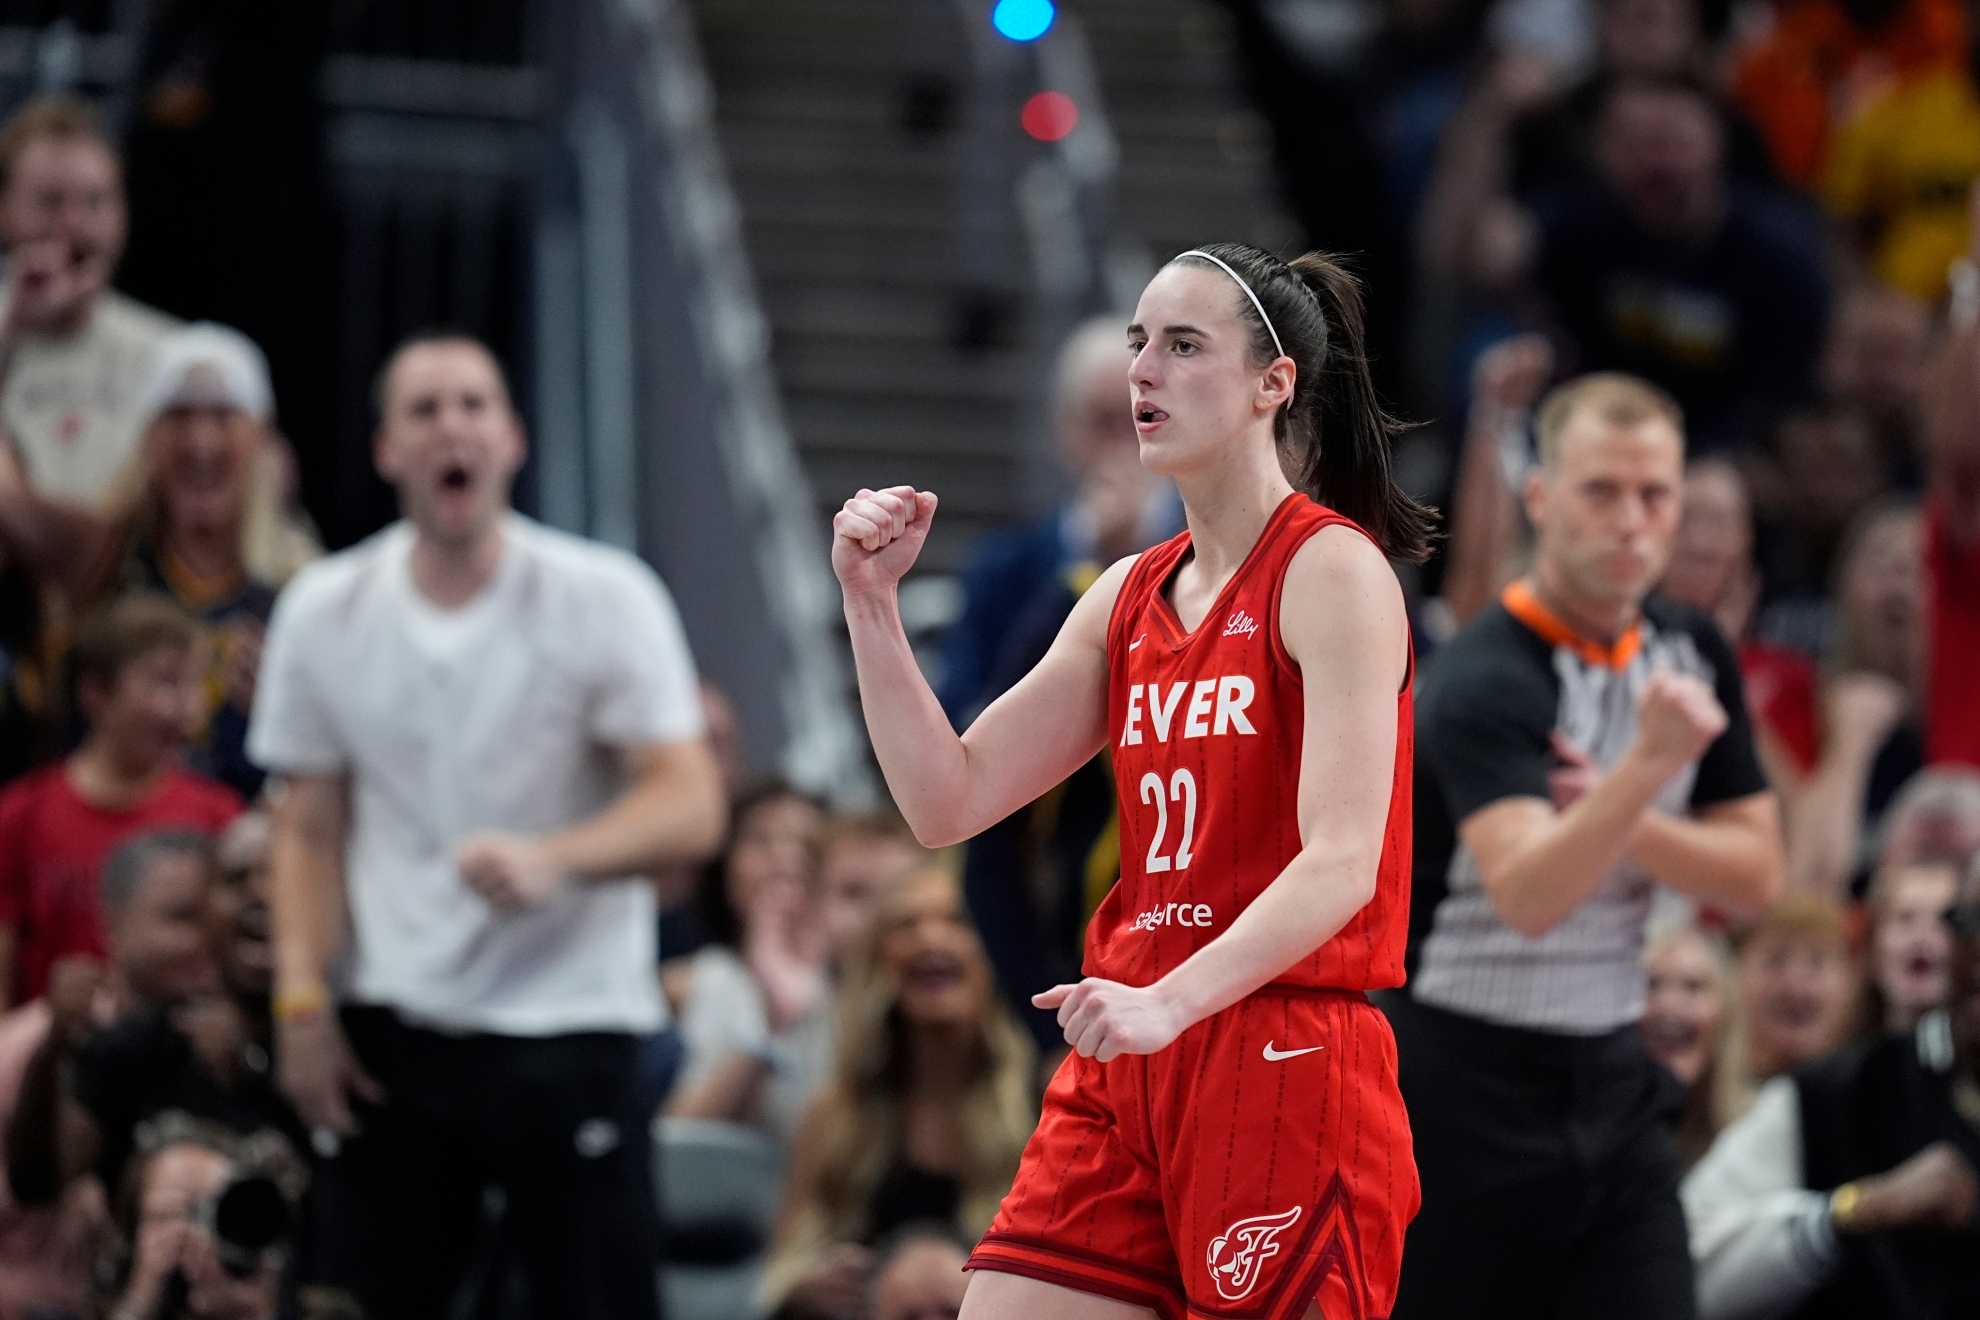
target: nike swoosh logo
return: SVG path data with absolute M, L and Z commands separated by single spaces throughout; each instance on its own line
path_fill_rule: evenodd
M 1128 649 L 1130 652 L 1139 647 L 1145 639 L 1145 633 L 1130 645 Z
M 1263 1057 L 1268 1061 L 1279 1061 L 1322 1050 L 1325 1046 L 1318 1046 L 1282 1051 L 1275 1050 L 1273 1042 L 1268 1041 L 1263 1051 Z

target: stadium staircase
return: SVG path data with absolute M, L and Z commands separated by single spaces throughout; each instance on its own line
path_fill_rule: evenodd
M 944 510 L 922 566 L 936 575 L 954 569 L 964 543 L 983 529 L 1024 517 L 1052 488 L 1031 479 L 1041 360 L 1035 279 L 1017 206 L 1006 189 L 994 228 L 1000 267 L 974 282 L 960 271 L 955 221 L 966 136 L 958 126 L 970 53 L 962 14 L 989 6 L 936 0 L 693 0 L 692 6 L 760 297 L 773 329 L 773 356 L 787 419 L 818 503 L 828 512 L 858 486 L 908 482 L 940 491 Z M 1205 0 L 1064 0 L 1083 28 L 1119 153 L 1111 224 L 1115 291 L 1134 289 L 1160 257 L 1213 237 L 1238 237 L 1278 247 L 1295 232 L 1274 199 L 1264 127 L 1242 103 L 1223 13 Z M 1012 115 L 1010 150 L 1033 157 L 1046 149 L 1021 138 Z

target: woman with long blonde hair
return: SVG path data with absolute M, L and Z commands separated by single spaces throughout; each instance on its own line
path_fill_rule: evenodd
M 141 444 L 110 502 L 119 514 L 103 528 L 92 580 L 80 595 L 86 607 L 134 592 L 165 592 L 202 622 L 209 641 L 206 717 L 189 750 L 193 766 L 252 798 L 264 776 L 245 756 L 244 742 L 265 630 L 277 593 L 300 567 L 322 554 L 313 530 L 290 496 L 290 455 L 273 425 L 274 400 L 265 357 L 250 339 L 230 327 L 200 322 L 174 331 L 159 343 L 141 402 L 148 417 Z
M 840 1040 L 834 1079 L 810 1107 L 795 1142 L 785 1206 L 763 1291 L 767 1308 L 795 1317 L 849 1317 L 858 1314 L 867 1279 L 871 1244 L 900 1226 L 924 1220 L 944 1222 L 973 1241 L 987 1227 L 1009 1187 L 1035 1120 L 1032 1046 L 995 994 L 988 962 L 952 875 L 937 867 L 914 871 L 891 886 L 878 905 L 871 934 L 842 991 Z

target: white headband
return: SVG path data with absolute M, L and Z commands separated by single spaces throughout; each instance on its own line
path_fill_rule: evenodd
M 1201 250 L 1191 250 L 1179 255 L 1178 260 L 1184 257 L 1200 257 L 1215 264 L 1236 282 L 1257 311 L 1270 335 L 1279 356 L 1287 356 L 1274 326 L 1256 294 L 1244 279 L 1230 266 L 1218 257 Z

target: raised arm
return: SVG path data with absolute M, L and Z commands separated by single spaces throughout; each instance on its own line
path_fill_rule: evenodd
M 1503 922 L 1534 938 L 1548 931 L 1594 893 L 1635 844 L 1653 799 L 1666 781 L 1699 756 L 1727 726 L 1727 716 L 1708 685 L 1689 677 L 1663 671 L 1652 676 L 1638 701 L 1638 735 L 1619 760 L 1562 809 L 1543 799 L 1522 796 L 1502 799 L 1467 816 L 1458 826 L 1461 840 L 1476 860 L 1484 889 Z M 1694 893 L 1702 884 L 1713 891 L 1699 896 L 1719 899 L 1723 885 L 1699 879 L 1666 865 L 1678 845 L 1658 821 L 1646 860 L 1670 874 L 1657 877 Z M 1778 844 L 1769 870 L 1755 876 L 1753 899 L 1764 900 L 1763 890 L 1779 883 Z
M 898 486 L 884 491 L 861 490 L 835 517 L 832 557 L 842 588 L 865 719 L 875 753 L 897 806 L 922 845 L 941 848 L 972 837 L 1059 783 L 1098 752 L 1105 742 L 1107 667 L 1105 639 L 1109 615 L 1131 560 L 1113 566 L 1082 596 L 1045 657 L 1027 676 L 983 711 L 963 736 L 957 736 L 915 661 L 898 613 L 898 585 L 924 544 L 937 504 L 936 495 Z
M 1514 562 L 1525 530 L 1525 517 L 1515 491 L 1517 481 L 1507 466 L 1508 440 L 1516 439 L 1523 458 L 1532 408 L 1547 384 L 1553 363 L 1552 349 L 1543 335 L 1527 333 L 1496 345 L 1482 354 L 1473 370 L 1470 408 L 1452 504 L 1451 532 L 1442 597 L 1460 627 L 1484 609 L 1518 572 Z
M 1257 991 L 1337 933 L 1373 896 L 1389 818 L 1399 694 L 1408 670 L 1408 629 L 1400 587 L 1385 558 L 1366 538 L 1348 528 L 1325 528 L 1304 545 L 1289 565 L 1283 590 L 1282 635 L 1304 678 L 1304 729 L 1297 805 L 1302 851 L 1224 932 L 1151 987 L 1136 988 L 1092 978 L 1035 997 L 1041 1007 L 1057 1009 L 1068 1040 L 1080 1053 L 1106 1061 L 1122 1053 L 1149 1053 L 1164 1047 L 1186 1028 Z
M 100 574 L 115 531 L 112 519 L 100 513 L 65 501 L 50 499 L 34 491 L 10 439 L 0 434 L 0 545 L 26 563 L 38 576 L 76 594 L 85 590 Z

